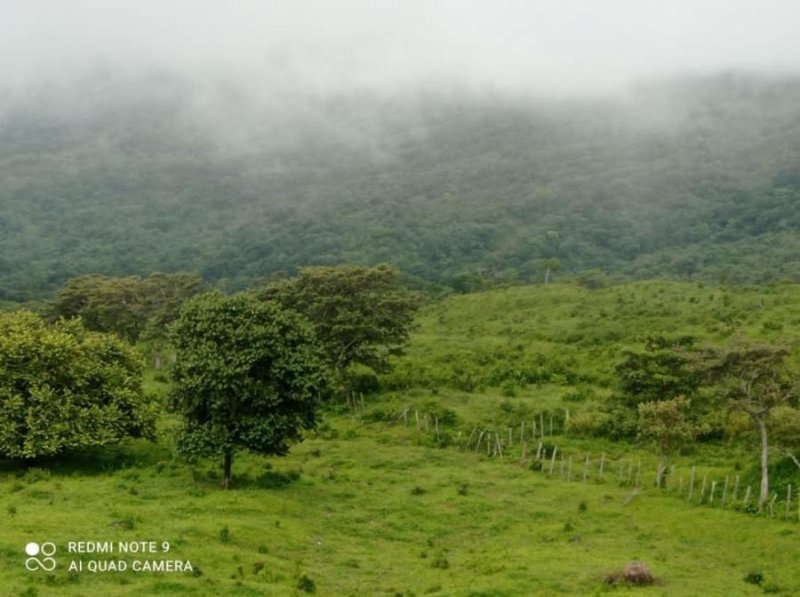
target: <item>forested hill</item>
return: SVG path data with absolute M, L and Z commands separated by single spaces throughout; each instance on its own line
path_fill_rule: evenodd
M 561 275 L 595 268 L 628 277 L 696 277 L 736 283 L 800 276 L 800 80 L 728 75 L 654 83 L 617 98 L 547 101 L 464 90 L 412 92 L 401 98 L 373 94 L 297 99 L 287 92 L 249 92 L 232 85 L 200 83 L 163 75 L 124 81 L 120 76 L 98 75 L 73 85 L 57 84 L 4 96 L 0 109 L 0 300 L 20 301 L 45 296 L 69 278 L 91 272 L 118 275 L 189 270 L 236 287 L 255 278 L 309 264 L 388 262 L 421 279 L 463 285 L 472 273 L 495 279 L 540 280 L 544 259 L 558 259 Z

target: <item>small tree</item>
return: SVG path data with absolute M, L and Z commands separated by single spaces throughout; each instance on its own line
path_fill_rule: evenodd
M 561 264 L 559 260 L 555 258 L 550 258 L 541 260 L 541 269 L 543 270 L 544 278 L 544 283 L 545 285 L 549 284 L 552 275 L 560 270 Z
M 719 384 L 721 398 L 728 407 L 739 410 L 747 414 L 758 428 L 760 439 L 760 456 L 761 480 L 758 509 L 762 509 L 768 498 L 769 492 L 769 475 L 768 471 L 769 453 L 768 420 L 771 412 L 778 407 L 789 404 L 796 394 L 784 364 L 788 352 L 785 348 L 771 345 L 742 345 L 728 350 L 710 351 L 707 355 L 707 371 L 712 379 Z
M 171 407 L 184 418 L 178 441 L 179 451 L 190 456 L 223 455 L 223 487 L 230 487 L 233 455 L 240 448 L 262 454 L 281 455 L 287 452 L 291 443 L 300 440 L 302 431 L 315 425 L 319 398 L 327 388 L 327 372 L 312 330 L 299 316 L 248 295 L 227 296 L 214 292 L 197 296 L 186 303 L 171 330 L 177 358 L 173 371 L 174 384 L 171 393 Z
M 389 371 L 389 358 L 403 353 L 418 304 L 417 296 L 402 286 L 396 270 L 383 265 L 375 267 L 350 266 L 302 268 L 298 278 L 279 284 L 269 286 L 261 293 L 261 297 L 276 301 L 285 307 L 297 311 L 313 324 L 324 347 L 340 386 L 344 384 L 345 373 L 353 364 L 361 364 L 378 372 Z
M 669 400 L 645 402 L 638 405 L 639 419 L 639 438 L 654 443 L 658 448 L 661 457 L 656 480 L 657 487 L 662 487 L 663 477 L 667 469 L 670 456 L 682 447 L 695 440 L 700 431 L 699 426 L 691 420 L 691 402 L 687 397 L 680 396 Z
M 49 326 L 40 316 L 24 311 L 0 315 L 0 455 L 13 458 L 31 458 L 54 455 L 67 450 L 115 443 L 127 437 L 154 437 L 155 408 L 143 395 L 141 384 L 142 364 L 132 348 L 115 336 L 86 331 L 79 320 L 61 321 Z
M 625 403 L 632 407 L 637 407 L 639 403 L 668 400 L 681 396 L 692 395 L 701 384 L 693 354 L 695 339 L 690 336 L 670 337 L 662 335 L 653 335 L 645 338 L 644 349 L 626 350 L 624 359 L 616 368 Z

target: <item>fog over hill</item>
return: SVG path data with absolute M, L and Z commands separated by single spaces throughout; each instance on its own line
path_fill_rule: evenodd
M 596 269 L 619 276 L 671 276 L 745 282 L 800 277 L 800 219 L 795 208 L 800 190 L 800 85 L 793 59 L 800 51 L 794 28 L 800 9 L 794 2 L 710 2 L 698 7 L 687 2 L 533 3 L 335 3 L 238 3 L 234 9 L 217 2 L 122 5 L 81 0 L 70 4 L 10 2 L 0 26 L 0 50 L 15 57 L 0 68 L 0 301 L 44 297 L 68 278 L 92 271 L 116 275 L 190 269 L 235 288 L 260 277 L 310 264 L 391 262 L 421 280 L 468 288 L 479 279 L 541 281 L 543 260 L 558 260 L 561 275 Z

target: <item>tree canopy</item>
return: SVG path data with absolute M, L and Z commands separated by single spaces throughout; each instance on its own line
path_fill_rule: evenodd
M 50 326 L 38 315 L 25 311 L 0 314 L 0 455 L 15 458 L 33 458 L 53 455 L 67 450 L 111 444 L 128 437 L 152 437 L 154 433 L 155 407 L 144 396 L 141 385 L 142 364 L 132 348 L 113 335 L 87 331 L 78 320 L 59 321 Z
M 189 456 L 223 455 L 223 486 L 230 486 L 233 454 L 241 449 L 268 455 L 284 455 L 292 443 L 301 440 L 303 430 L 314 428 L 321 398 L 327 390 L 327 370 L 311 327 L 297 315 L 245 294 L 229 296 L 214 292 L 196 296 L 185 304 L 171 330 L 177 357 L 172 373 L 171 408 L 184 418 L 178 444 L 179 450 Z
M 387 371 L 390 366 L 389 358 L 403 353 L 418 305 L 418 297 L 401 284 L 398 272 L 389 266 L 382 265 L 376 267 L 354 266 L 320 267 L 303 268 L 297 278 L 269 286 L 260 293 L 260 297 L 272 300 L 301 314 L 313 324 L 329 360 L 340 382 L 351 365 L 362 365 L 378 372 Z
M 718 384 L 720 398 L 724 406 L 742 411 L 748 415 L 759 430 L 761 481 L 758 507 L 762 509 L 769 496 L 769 446 L 768 417 L 775 410 L 794 402 L 798 394 L 796 384 L 789 373 L 785 362 L 789 352 L 787 348 L 779 345 L 742 343 L 728 348 L 706 351 L 706 373 L 710 379 Z
M 91 274 L 69 280 L 57 293 L 48 310 L 51 317 L 81 317 L 85 326 L 91 330 L 114 333 L 130 342 L 135 342 L 144 336 L 160 338 L 166 334 L 166 325 L 176 317 L 182 302 L 197 291 L 202 281 L 197 275 L 185 273 L 168 274 L 154 273 L 145 278 L 134 276 L 120 278 Z
M 479 94 L 459 93 L 379 100 L 362 96 L 303 102 L 295 112 L 252 111 L 228 105 L 242 127 L 228 139 L 217 118 L 192 118 L 197 104 L 185 81 L 167 77 L 131 82 L 87 78 L 74 88 L 46 88 L 4 103 L 0 152 L 0 302 L 44 298 L 70 278 L 96 271 L 111 276 L 145 275 L 152 271 L 192 271 L 236 289 L 277 271 L 295 272 L 298 266 L 388 262 L 410 275 L 436 283 L 458 284 L 477 271 L 490 281 L 542 281 L 542 259 L 558 259 L 561 278 L 596 267 L 615 276 L 700 278 L 716 282 L 753 283 L 784 278 L 800 280 L 800 181 L 800 148 L 796 142 L 800 117 L 800 78 L 767 78 L 730 74 L 660 82 L 636 91 L 624 101 L 551 102 L 531 100 L 494 102 Z M 86 107 L 78 113 L 53 109 L 49 97 Z

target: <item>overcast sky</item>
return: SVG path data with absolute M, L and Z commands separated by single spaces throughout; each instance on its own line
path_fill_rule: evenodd
M 124 73 L 154 68 L 194 75 L 222 75 L 265 86 L 296 86 L 315 92 L 356 88 L 394 91 L 418 84 L 429 85 L 447 81 L 502 90 L 530 90 L 557 93 L 621 88 L 634 79 L 734 69 L 785 73 L 800 69 L 800 0 L 427 0 L 224 0 L 0 0 L 0 82 L 19 87 L 36 81 L 69 78 L 100 67 Z

